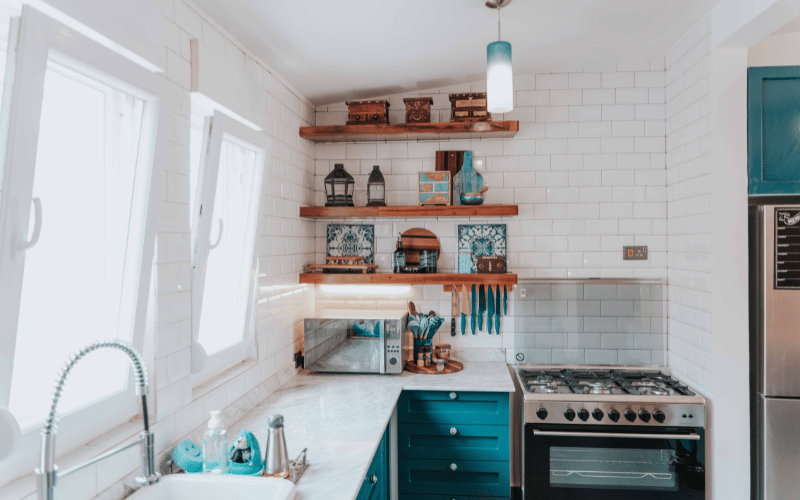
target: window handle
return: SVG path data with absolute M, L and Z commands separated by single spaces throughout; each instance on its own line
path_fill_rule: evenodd
M 42 220 L 42 211 L 40 197 L 35 197 L 31 200 L 34 206 L 34 224 L 33 233 L 29 241 L 25 241 L 19 238 L 21 241 L 16 242 L 13 249 L 15 253 L 21 255 L 27 250 L 36 245 L 40 237 Z
M 212 250 L 216 248 L 220 244 L 223 232 L 223 221 L 221 218 L 219 221 L 219 231 L 217 241 L 210 246 L 208 250 Z

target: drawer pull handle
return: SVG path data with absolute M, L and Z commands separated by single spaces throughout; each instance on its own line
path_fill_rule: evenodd
M 450 429 L 450 434 L 452 435 L 456 435 L 458 431 L 456 431 L 458 430 L 454 427 Z
M 457 465 L 455 463 L 451 463 L 453 464 L 450 464 L 450 468 L 452 471 L 456 471 L 457 469 Z
M 456 398 L 457 400 L 457 393 L 453 392 L 452 391 L 449 395 L 451 399 L 455 400 Z
M 378 481 L 378 479 L 377 475 L 373 474 L 370 478 L 370 480 L 371 484 L 376 485 Z

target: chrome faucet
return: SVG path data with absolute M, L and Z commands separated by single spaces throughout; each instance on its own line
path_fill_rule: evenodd
M 35 469 L 36 481 L 39 500 L 53 500 L 55 487 L 58 479 L 139 444 L 141 448 L 143 475 L 135 479 L 140 486 L 149 486 L 159 481 L 161 475 L 156 471 L 154 449 L 154 435 L 149 430 L 149 424 L 146 398 L 148 383 L 146 367 L 141 356 L 129 343 L 114 339 L 91 342 L 71 356 L 59 373 L 49 413 L 41 433 L 42 437 L 39 467 Z M 136 376 L 136 394 L 141 397 L 144 430 L 140 433 L 138 441 L 116 448 L 98 456 L 93 459 L 64 471 L 60 473 L 54 464 L 55 450 L 55 441 L 58 419 L 56 411 L 67 376 L 79 360 L 93 351 L 106 347 L 120 350 L 130 357 Z

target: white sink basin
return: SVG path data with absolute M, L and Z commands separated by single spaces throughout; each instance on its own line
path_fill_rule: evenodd
M 295 496 L 295 485 L 290 481 L 285 479 L 229 475 L 187 474 L 166 475 L 155 485 L 142 488 L 129 497 L 128 500 L 259 500 L 292 500 Z

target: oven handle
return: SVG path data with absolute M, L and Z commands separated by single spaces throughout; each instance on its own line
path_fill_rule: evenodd
M 684 434 L 652 434 L 630 433 L 580 432 L 546 431 L 542 431 L 534 429 L 532 434 L 542 436 L 552 436 L 602 438 L 619 438 L 642 439 L 666 439 L 689 440 L 700 440 L 700 436 L 696 433 Z

